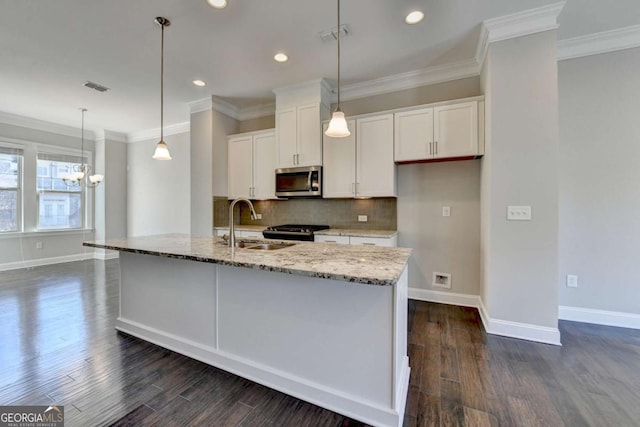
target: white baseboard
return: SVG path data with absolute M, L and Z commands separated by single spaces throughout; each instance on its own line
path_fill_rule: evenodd
M 62 256 L 36 259 L 13 262 L 5 263 L 0 264 L 0 271 L 5 271 L 17 269 L 28 268 L 47 265 L 70 262 L 95 258 L 92 250 L 91 252 Z
M 94 259 L 103 260 L 108 260 L 115 259 L 119 258 L 119 253 L 118 251 L 114 251 L 100 252 L 96 251 L 93 257 Z
M 484 326 L 487 333 L 497 335 L 549 344 L 554 345 L 561 346 L 560 332 L 558 328 L 547 327 L 531 324 L 509 321 L 498 319 L 494 319 L 490 317 L 481 298 L 480 303 L 479 312 Z
M 411 299 L 439 303 L 469 307 L 479 308 L 480 302 L 480 297 L 477 295 L 472 295 L 440 291 L 414 288 L 410 287 L 408 290 L 408 297 Z
M 559 318 L 565 320 L 596 324 L 603 325 L 621 327 L 636 329 L 640 329 L 640 314 L 621 312 L 608 311 L 602 310 L 567 306 L 559 306 Z
M 484 327 L 487 333 L 538 342 L 555 345 L 561 345 L 559 329 L 497 319 L 492 319 L 489 315 L 479 295 L 471 295 L 415 288 L 408 288 L 408 295 L 410 299 L 461 306 L 477 308 Z
M 5 271 L 49 265 L 63 263 L 85 260 L 91 259 L 106 260 L 119 258 L 119 252 L 105 253 L 95 253 L 92 251 L 88 251 L 85 253 L 75 254 L 62 256 L 34 259 L 14 262 L 2 263 L 0 265 L 0 271 Z

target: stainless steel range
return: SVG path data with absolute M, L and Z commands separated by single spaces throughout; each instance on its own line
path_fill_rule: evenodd
M 294 224 L 287 224 L 283 225 L 273 226 L 268 227 L 263 231 L 263 235 L 265 238 L 285 240 L 314 241 L 314 232 L 317 231 L 330 228 L 328 225 L 316 225 Z

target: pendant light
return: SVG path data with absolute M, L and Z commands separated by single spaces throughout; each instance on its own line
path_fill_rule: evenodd
M 347 137 L 351 135 L 346 122 L 345 116 L 340 107 L 340 35 L 341 31 L 340 14 L 340 0 L 337 0 L 337 15 L 338 19 L 337 36 L 337 81 L 338 86 L 337 89 L 337 105 L 335 110 L 333 113 L 327 129 L 325 132 L 326 136 L 339 138 L 340 137 Z
M 161 80 L 160 107 L 161 112 L 160 117 L 161 121 L 160 132 L 161 133 L 160 140 L 157 144 L 154 154 L 152 158 L 156 160 L 172 160 L 167 144 L 163 141 L 163 95 L 164 63 L 164 28 L 170 25 L 170 21 L 163 17 L 156 17 L 155 21 L 161 28 Z
M 68 187 L 79 187 L 81 186 L 89 188 L 94 188 L 100 184 L 104 178 L 104 175 L 98 174 L 91 174 L 92 169 L 90 165 L 84 162 L 84 116 L 87 109 L 85 108 L 79 108 L 82 114 L 81 143 L 81 164 L 73 166 L 73 170 L 71 173 L 63 174 L 60 177 L 66 185 Z

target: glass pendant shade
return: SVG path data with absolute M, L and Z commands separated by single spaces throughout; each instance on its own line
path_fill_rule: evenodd
M 351 134 L 348 128 L 344 113 L 340 110 L 336 110 L 333 114 L 328 126 L 327 130 L 325 132 L 326 136 L 335 138 L 346 137 L 350 136 Z
M 162 140 L 157 144 L 154 154 L 152 158 L 156 160 L 171 160 L 172 158 L 169 152 L 168 147 L 165 142 Z
M 92 184 L 98 184 L 103 181 L 104 177 L 104 175 L 99 174 L 95 174 L 90 176 L 89 175 L 89 179 Z

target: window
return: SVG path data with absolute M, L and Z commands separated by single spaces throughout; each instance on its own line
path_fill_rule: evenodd
M 38 219 L 38 228 L 42 230 L 82 228 L 84 224 L 84 194 L 81 186 L 75 185 L 68 186 L 61 178 L 65 174 L 69 174 L 79 169 L 84 160 L 80 157 L 67 155 L 43 153 L 38 153 L 37 160 Z
M 20 149 L 0 146 L 0 232 L 12 232 L 19 231 L 21 226 L 21 217 L 20 213 L 21 201 L 21 190 L 20 190 L 22 178 L 21 174 L 23 151 Z

